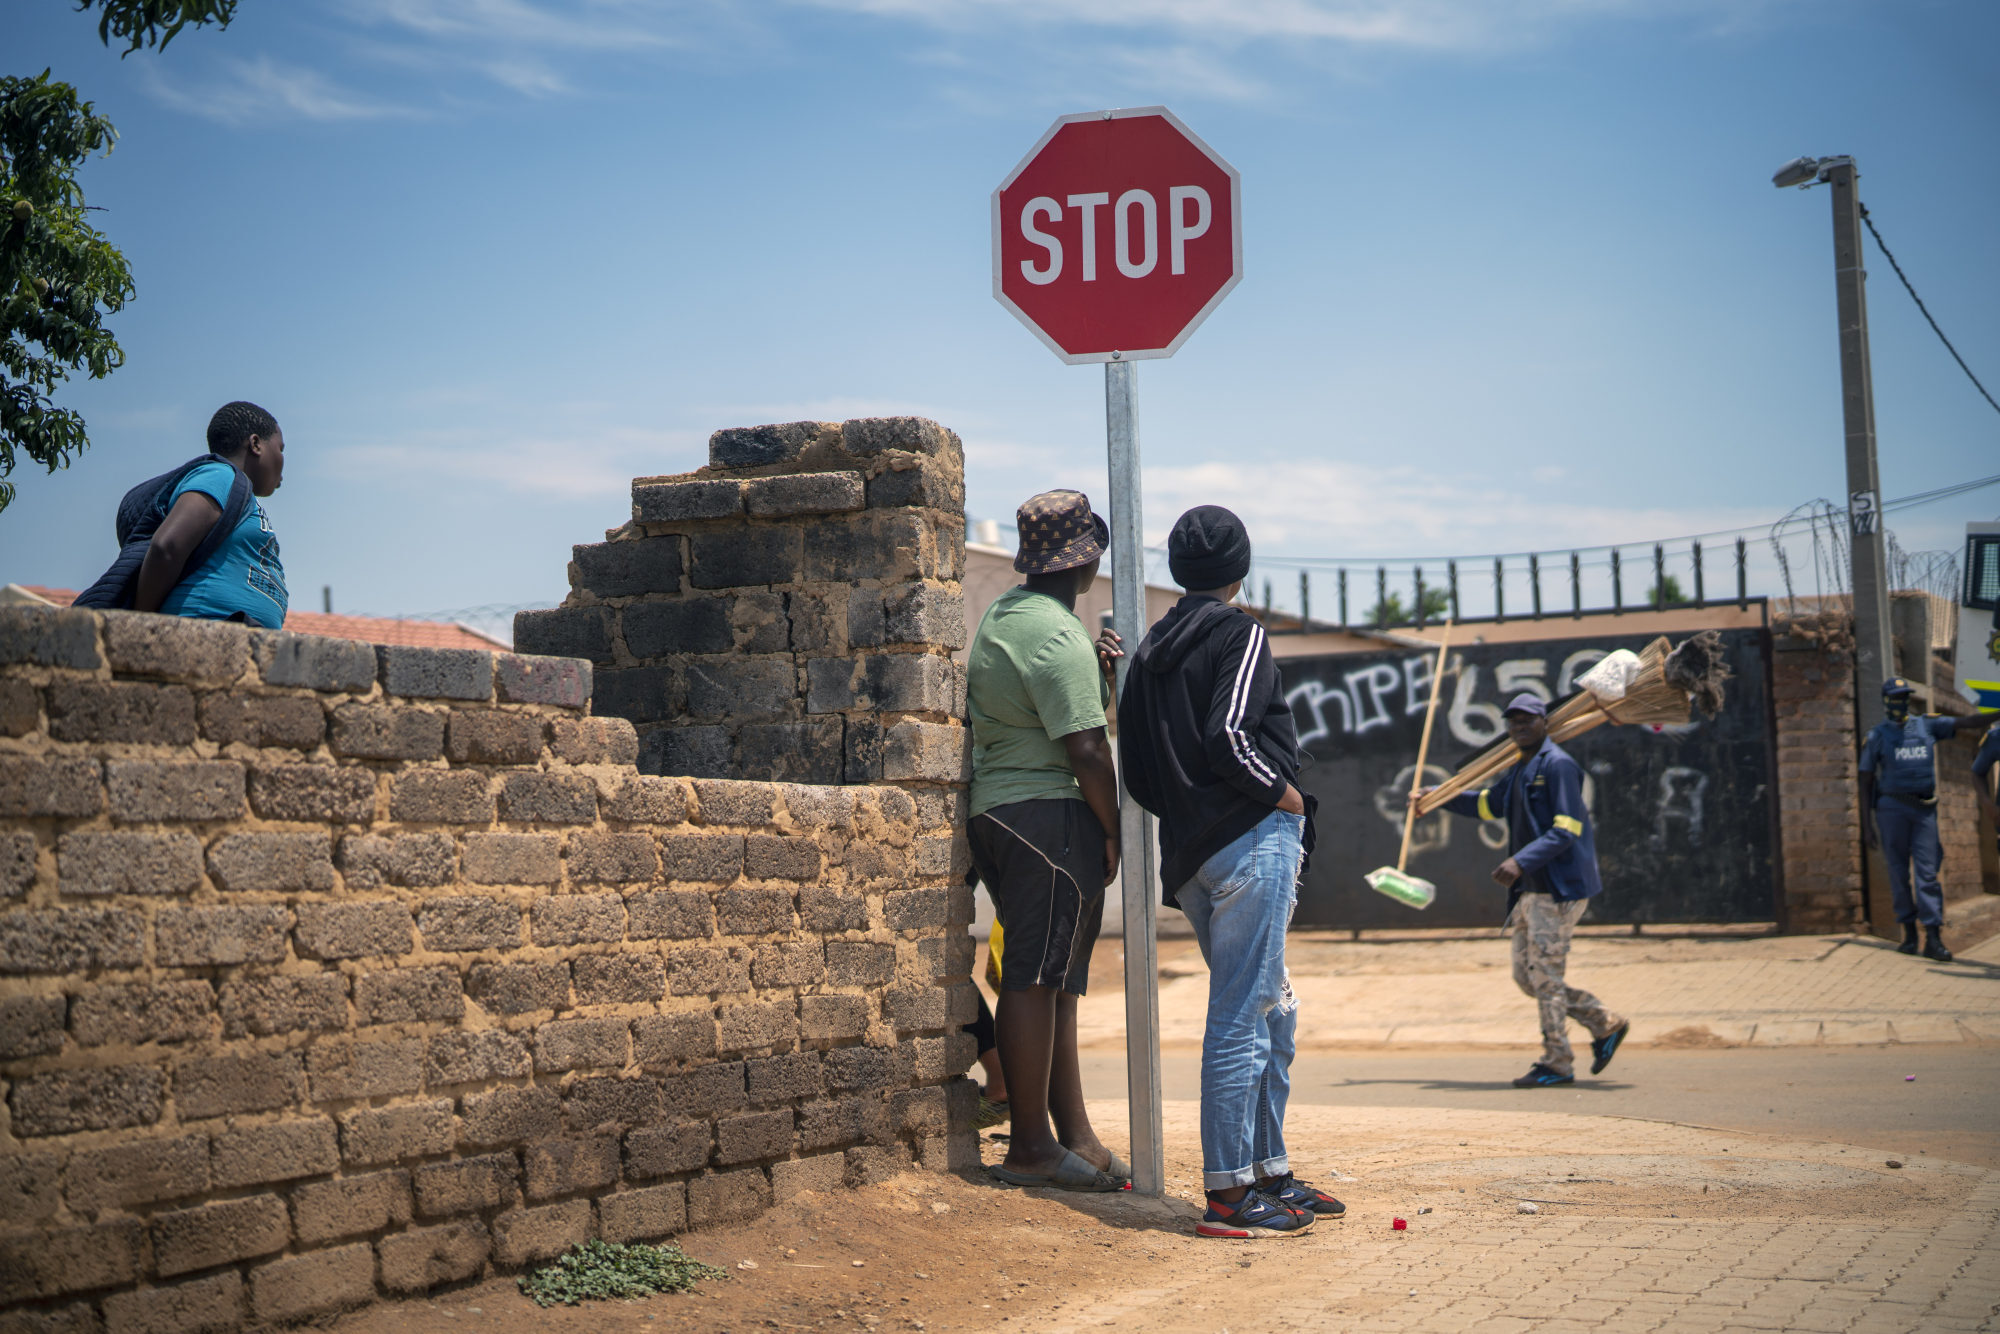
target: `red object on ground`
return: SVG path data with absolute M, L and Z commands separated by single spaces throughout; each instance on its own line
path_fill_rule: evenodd
M 1407 1223 L 1405 1219 L 1401 1218 L 1394 1218 L 1392 1222 L 1392 1230 L 1407 1230 Z
M 1239 174 L 1163 106 L 1079 114 L 1059 118 L 991 196 L 994 295 L 1065 361 L 1073 364 L 1170 356 L 1242 277 Z

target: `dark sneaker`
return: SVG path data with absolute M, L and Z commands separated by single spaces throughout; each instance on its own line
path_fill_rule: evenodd
M 1537 1063 L 1531 1067 L 1528 1073 L 1512 1081 L 1516 1088 L 1534 1088 L 1573 1084 L 1574 1076 L 1570 1074 L 1562 1074 L 1543 1064 Z
M 1261 1239 L 1300 1235 L 1309 1230 L 1316 1217 L 1311 1211 L 1277 1203 L 1259 1190 L 1251 1189 L 1238 1201 L 1230 1203 L 1209 1196 L 1206 1211 L 1196 1227 L 1196 1236 L 1229 1239 Z
M 1293 1209 L 1304 1209 L 1317 1216 L 1339 1218 L 1345 1214 L 1345 1206 L 1340 1200 L 1301 1181 L 1289 1173 L 1257 1188 L 1280 1204 Z
M 1916 955 L 1919 951 L 1919 930 L 1917 924 L 1913 922 L 1904 923 L 1904 937 L 1898 948 L 1898 952 L 1908 955 Z
M 1926 938 L 1922 953 L 1925 958 L 1940 962 L 1950 962 L 1954 957 L 1942 941 L 1940 930 L 1932 929 L 1926 932 Z
M 975 1129 L 987 1129 L 1010 1121 L 1011 1113 L 1010 1103 L 1006 1100 L 994 1100 L 981 1093 L 973 1124 Z
M 1629 1032 L 1629 1021 L 1625 1021 L 1604 1037 L 1593 1040 L 1591 1044 L 1593 1059 L 1590 1071 L 1593 1075 L 1601 1073 L 1611 1062 L 1616 1052 Z

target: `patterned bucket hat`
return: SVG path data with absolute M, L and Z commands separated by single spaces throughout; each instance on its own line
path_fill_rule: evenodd
M 1044 575 L 1081 566 L 1103 555 L 1109 543 L 1108 523 L 1093 511 L 1086 494 L 1071 490 L 1054 490 L 1034 496 L 1018 508 L 1017 521 L 1020 543 L 1013 565 L 1018 572 Z

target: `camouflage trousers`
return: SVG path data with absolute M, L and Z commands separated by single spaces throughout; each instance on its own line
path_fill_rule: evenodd
M 1566 985 L 1565 970 L 1573 929 L 1588 907 L 1589 900 L 1558 901 L 1548 893 L 1523 893 L 1511 914 L 1513 978 L 1521 991 L 1537 1000 L 1544 1047 L 1540 1063 L 1565 1076 L 1573 1073 L 1574 1059 L 1567 1033 L 1567 1020 L 1574 1019 L 1598 1039 L 1613 1031 L 1620 1022 L 1593 994 Z

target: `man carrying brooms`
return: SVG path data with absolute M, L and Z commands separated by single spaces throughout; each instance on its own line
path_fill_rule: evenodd
M 1572 1084 L 1574 1060 L 1566 1029 L 1569 1018 L 1579 1021 L 1592 1035 L 1592 1075 L 1606 1069 L 1629 1030 L 1628 1022 L 1611 1014 L 1595 996 L 1565 983 L 1566 958 L 1574 928 L 1601 887 L 1590 815 L 1583 802 L 1581 768 L 1569 754 L 1548 738 L 1547 707 L 1539 697 L 1523 692 L 1509 703 L 1504 714 L 1507 734 L 1522 758 L 1490 787 L 1452 797 L 1443 809 L 1481 819 L 1502 819 L 1507 823 L 1509 855 L 1491 874 L 1508 891 L 1514 980 L 1520 989 L 1537 1000 L 1544 1045 L 1542 1058 L 1512 1083 L 1525 1089 Z M 1424 793 L 1411 795 L 1413 805 Z

